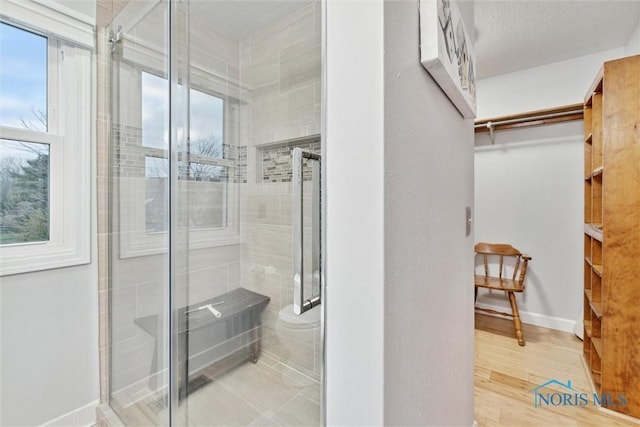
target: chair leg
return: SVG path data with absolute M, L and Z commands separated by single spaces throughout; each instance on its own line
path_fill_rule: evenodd
M 476 287 L 474 288 L 475 292 L 474 297 L 474 302 L 476 302 L 478 293 L 478 288 Z
M 522 327 L 518 309 L 514 293 L 512 292 L 508 292 L 508 295 L 512 310 L 514 326 L 515 326 L 516 334 L 517 339 L 520 346 L 524 346 L 525 344 L 523 336 Z

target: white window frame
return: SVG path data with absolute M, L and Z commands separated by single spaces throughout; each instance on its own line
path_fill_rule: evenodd
M 95 76 L 92 62 L 93 26 L 37 2 L 26 0 L 0 0 L 0 21 L 48 37 L 47 103 L 48 119 L 48 132 L 43 132 L 0 126 L 0 138 L 4 139 L 46 144 L 50 147 L 49 202 L 49 221 L 50 233 L 48 241 L 0 245 L 0 276 L 4 276 L 90 263 L 91 257 L 91 149 L 94 143 L 93 119 L 96 113 L 92 103 Z
M 132 178 L 126 184 L 120 186 L 120 210 L 121 244 L 120 257 L 124 259 L 128 258 L 166 253 L 168 241 L 168 231 L 150 232 L 146 231 L 145 189 L 144 179 Z M 213 228 L 203 228 L 179 227 L 178 232 L 189 231 L 189 249 L 199 249 L 238 244 L 240 243 L 238 212 L 238 184 L 233 182 L 233 166 L 229 166 L 229 181 L 227 185 L 227 222 L 225 227 Z M 179 180 L 179 187 L 181 192 L 183 186 L 195 181 Z M 221 161 L 218 165 L 223 166 Z
M 147 233 L 146 228 L 145 191 L 145 179 L 135 178 L 120 178 L 120 183 L 116 191 L 119 208 L 118 226 L 120 231 L 120 248 L 119 255 L 121 259 L 167 253 L 168 235 L 167 231 Z M 224 159 L 212 160 L 215 164 L 229 168 L 229 180 L 227 184 L 227 223 L 225 227 L 192 229 L 188 227 L 179 228 L 178 232 L 189 231 L 189 249 L 199 249 L 238 244 L 241 243 L 239 209 L 239 183 L 234 182 L 235 170 L 237 166 L 234 161 Z M 127 74 L 133 80 L 126 83 L 131 91 L 140 90 L 141 86 L 135 79 L 142 80 L 142 72 L 158 75 L 156 69 L 161 69 L 164 59 L 157 48 L 133 36 L 132 38 L 123 37 L 123 57 L 136 65 L 135 73 Z M 223 142 L 229 122 L 238 118 L 232 117 L 238 110 L 231 107 L 232 99 L 227 95 L 219 93 L 215 88 L 225 88 L 224 80 L 202 67 L 192 64 L 190 71 L 190 88 L 223 99 L 224 105 Z M 166 157 L 166 150 L 163 156 L 158 156 L 160 150 L 149 147 L 148 157 Z M 142 130 L 142 122 L 133 124 Z M 190 181 L 179 181 L 181 185 Z M 140 141 L 141 150 L 145 149 Z M 198 162 L 196 157 L 193 161 Z
M 119 187 L 120 196 L 119 201 L 119 224 L 121 228 L 120 255 L 121 259 L 166 253 L 168 235 L 166 231 L 156 232 L 146 232 L 145 188 L 145 180 L 138 178 L 126 178 L 126 184 L 121 183 Z M 238 183 L 234 182 L 236 163 L 225 159 L 206 159 L 208 164 L 225 167 L 229 170 L 227 186 L 226 225 L 222 227 L 212 228 L 202 228 L 180 227 L 179 232 L 189 230 L 189 248 L 194 249 L 199 249 L 238 244 L 240 243 L 239 211 L 238 206 L 239 202 Z M 221 98 L 224 104 L 224 129 L 226 129 L 231 109 L 227 97 L 204 90 L 199 86 L 191 85 L 191 89 Z M 166 158 L 167 150 L 148 148 L 148 157 Z M 183 187 L 191 182 L 179 180 L 179 192 Z M 190 161 L 197 162 L 204 159 L 194 156 Z M 160 152 L 164 152 L 165 156 L 156 156 Z M 223 142 L 225 137 L 223 129 Z M 141 150 L 146 149 L 141 145 Z

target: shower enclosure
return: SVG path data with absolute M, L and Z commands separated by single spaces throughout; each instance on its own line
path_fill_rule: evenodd
M 110 79 L 109 218 L 109 404 L 125 425 L 318 425 L 322 423 L 323 356 L 322 209 L 321 65 L 322 9 L 320 0 L 249 1 L 245 0 L 131 0 L 109 25 Z

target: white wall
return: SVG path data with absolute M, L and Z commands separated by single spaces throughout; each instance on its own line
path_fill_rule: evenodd
M 464 237 L 464 207 L 472 204 L 472 121 L 462 119 L 418 61 L 418 1 L 329 1 L 327 7 L 327 116 L 326 120 L 327 216 L 327 425 L 473 425 L 473 322 L 471 274 L 472 237 Z M 446 322 L 447 327 L 433 326 Z
M 640 54 L 640 21 L 635 30 L 630 36 L 625 45 L 624 50 L 625 56 L 628 56 Z
M 570 331 L 581 310 L 582 274 L 583 151 L 582 121 L 578 121 L 523 130 L 496 132 L 496 145 L 490 144 L 486 135 L 476 138 L 475 166 L 476 210 L 476 241 L 509 243 L 533 257 L 528 269 L 525 293 L 517 296 L 523 322 Z M 478 305 L 504 308 L 509 313 L 509 305 L 503 292 L 490 293 L 480 290 L 478 297 Z
M 579 315 L 581 307 L 582 272 L 583 170 L 582 121 L 561 125 L 551 125 L 529 129 L 495 132 L 496 144 L 491 148 L 487 133 L 476 136 L 475 165 L 476 241 L 503 242 L 510 243 L 533 257 L 524 294 L 518 297 L 520 311 L 524 322 L 570 331 Z M 620 48 L 481 80 L 477 84 L 479 118 L 487 118 L 548 108 L 583 102 L 586 92 L 603 62 L 624 56 L 624 49 Z M 478 297 L 478 305 L 508 307 L 505 297 L 496 293 L 491 296 L 481 291 Z
M 326 57 L 326 78 L 327 104 L 325 141 L 327 254 L 326 289 L 326 313 L 327 425 L 383 425 L 383 420 L 384 260 L 383 223 L 384 219 L 383 156 L 384 145 L 383 42 L 383 2 L 363 0 L 354 1 L 327 0 L 326 9 L 327 36 Z
M 384 425 L 471 426 L 473 422 L 474 323 L 472 282 L 473 234 L 466 236 L 465 206 L 473 207 L 473 121 L 461 116 L 418 60 L 419 42 L 418 1 L 385 1 L 385 152 L 384 220 L 385 250 L 385 355 L 384 366 L 385 400 Z
M 549 108 L 583 102 L 585 94 L 595 77 L 603 62 L 624 56 L 624 48 L 610 50 L 546 65 L 483 79 L 477 82 L 477 98 L 478 102 L 477 117 L 481 119 Z
M 98 397 L 98 326 L 97 273 L 95 264 L 5 277 L 0 282 L 1 342 L 1 411 L 0 426 L 36 426 L 68 414 L 60 425 L 88 425 L 95 421 L 95 407 Z

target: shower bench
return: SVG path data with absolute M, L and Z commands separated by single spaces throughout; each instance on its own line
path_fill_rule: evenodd
M 270 297 L 242 288 L 238 288 L 218 296 L 178 309 L 177 318 L 178 346 L 178 361 L 180 374 L 180 396 L 186 396 L 188 379 L 190 371 L 189 363 L 208 365 L 245 349 L 249 348 L 249 358 L 253 363 L 257 363 L 261 350 L 261 314 L 270 301 Z M 155 339 L 154 350 L 150 378 L 158 371 L 158 340 L 163 340 L 162 336 L 158 337 L 158 326 L 163 325 L 164 319 L 153 315 L 135 319 L 135 324 Z M 184 357 L 186 351 L 189 357 Z

